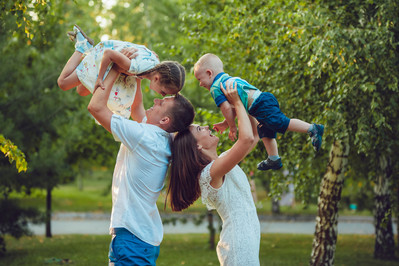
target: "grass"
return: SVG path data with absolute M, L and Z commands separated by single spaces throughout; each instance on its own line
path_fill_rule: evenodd
M 110 185 L 112 178 L 112 170 L 108 169 L 95 169 L 85 176 L 82 180 L 82 191 L 78 187 L 77 181 L 56 187 L 52 193 L 52 208 L 53 212 L 90 212 L 111 213 L 111 203 Z M 22 206 L 34 206 L 44 211 L 46 194 L 45 190 L 34 190 L 30 196 L 21 196 L 21 194 L 12 194 L 11 197 L 20 198 Z M 292 206 L 280 206 L 281 214 L 292 215 L 313 215 L 317 214 L 317 204 L 311 204 L 305 208 L 303 204 L 298 203 Z M 259 200 L 256 204 L 258 210 L 258 214 L 271 214 L 271 200 L 261 186 L 257 185 L 257 196 Z M 199 199 L 188 209 L 184 212 L 193 213 L 204 213 L 206 208 Z M 349 210 L 341 209 L 339 215 L 371 215 L 370 211 L 364 211 L 355 213 Z M 164 191 L 158 199 L 158 206 L 161 212 L 164 208 L 165 194 Z M 166 208 L 165 212 L 171 212 L 170 208 Z
M 0 259 L 0 265 L 28 265 L 32 266 L 39 265 L 57 265 L 64 264 L 88 266 L 93 265 L 106 265 L 108 248 L 110 236 L 78 235 L 65 235 L 46 238 L 42 236 L 26 237 L 17 240 L 6 236 L 7 250 L 6 256 Z M 161 251 L 156 265 L 188 265 L 192 266 L 219 265 L 215 250 L 210 250 L 207 246 L 208 234 L 174 234 L 165 236 L 161 246 Z M 282 265 L 286 266 L 293 265 L 309 265 L 313 236 L 303 235 L 271 234 L 263 234 L 261 238 L 260 257 L 261 265 Z M 372 266 L 378 265 L 385 266 L 398 265 L 398 261 L 382 261 L 373 259 L 373 252 L 374 236 L 343 235 L 338 237 L 335 259 L 335 265 L 342 265 L 349 266 L 353 265 Z M 60 259 L 68 259 L 69 263 L 62 263 Z

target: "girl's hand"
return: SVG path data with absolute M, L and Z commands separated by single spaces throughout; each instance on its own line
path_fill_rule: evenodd
M 221 82 L 220 87 L 222 91 L 226 97 L 228 101 L 232 104 L 236 104 L 237 102 L 241 101 L 237 90 L 237 83 L 235 82 L 227 82 L 226 85 L 226 90 Z
M 105 90 L 105 85 L 104 87 L 103 80 L 101 79 L 97 79 L 94 87 L 93 93 L 93 95 L 98 88 L 99 88 L 103 90 Z

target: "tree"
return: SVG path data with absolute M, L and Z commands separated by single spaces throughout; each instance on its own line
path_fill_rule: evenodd
M 297 195 L 306 200 L 313 198 L 327 162 L 336 168 L 329 167 L 323 179 L 319 196 L 319 210 L 311 264 L 333 264 L 337 232 L 338 207 L 346 168 L 351 168 L 337 154 L 342 151 L 346 157 L 352 149 L 355 154 L 363 154 L 367 164 L 373 165 L 376 170 L 380 167 L 375 163 L 384 151 L 395 157 L 390 148 L 393 142 L 392 134 L 397 108 L 398 72 L 397 67 L 397 16 L 397 4 L 393 1 L 345 1 L 227 1 L 223 2 L 197 1 L 190 2 L 182 16 L 182 28 L 188 40 L 186 58 L 199 58 L 199 53 L 212 52 L 217 54 L 224 60 L 226 72 L 243 77 L 262 90 L 272 91 L 279 100 L 283 111 L 288 110 L 288 115 L 307 121 L 315 121 L 327 125 L 323 147 L 331 147 L 330 157 L 323 151 L 315 157 L 305 136 L 296 134 L 286 134 L 278 140 L 280 153 L 286 158 L 285 167 L 294 174 L 294 181 Z M 271 179 L 272 189 L 278 193 L 285 178 L 280 173 L 272 172 L 260 177 Z M 321 221 L 330 221 L 321 227 Z M 330 208 L 324 211 L 327 201 Z M 329 199 L 326 195 L 336 195 Z M 330 235 L 327 239 L 322 235 Z M 201 9 L 206 4 L 207 9 Z

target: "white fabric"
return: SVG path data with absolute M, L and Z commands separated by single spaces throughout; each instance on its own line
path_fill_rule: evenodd
M 260 232 L 260 225 L 256 210 L 251 193 L 250 186 L 247 177 L 240 167 L 237 164 L 230 172 L 226 174 L 223 185 L 217 189 L 213 188 L 210 184 L 211 180 L 210 171 L 213 161 L 202 170 L 200 177 L 200 183 L 202 199 L 209 209 L 216 209 L 223 222 L 222 229 L 217 247 L 217 253 L 220 265 L 237 266 L 251 266 L 260 265 L 259 260 Z
M 112 40 L 99 42 L 96 46 L 89 50 L 87 54 L 83 59 L 76 69 L 78 77 L 83 86 L 84 86 L 92 93 L 97 79 L 102 58 L 105 50 L 110 49 L 120 51 L 124 48 L 133 47 L 137 49 L 138 56 L 131 61 L 129 72 L 135 74 L 139 74 L 151 69 L 160 63 L 159 60 L 153 52 L 144 46 L 122 41 Z M 119 75 L 112 88 L 107 104 L 110 110 L 114 113 L 122 116 L 126 118 L 130 117 L 131 108 L 135 95 L 137 87 L 136 78 L 135 76 L 131 76 Z M 104 80 L 112 66 L 111 63 L 104 76 Z
M 140 239 L 149 244 L 156 246 L 160 245 L 163 237 L 163 230 L 162 221 L 157 207 L 156 202 L 163 187 L 171 154 L 170 145 L 170 134 L 156 126 L 125 119 L 117 115 L 113 115 L 111 121 L 111 130 L 115 140 L 122 142 L 118 155 L 114 171 L 112 186 L 112 200 L 113 204 L 112 208 L 110 229 L 120 227 L 122 227 L 128 230 Z

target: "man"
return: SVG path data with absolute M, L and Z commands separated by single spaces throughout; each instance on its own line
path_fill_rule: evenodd
M 156 204 L 157 199 L 162 189 L 168 166 L 171 153 L 170 147 L 171 143 L 170 133 L 180 131 L 186 128 L 194 121 L 194 109 L 190 102 L 181 95 L 154 100 L 154 106 L 145 111 L 143 104 L 139 78 L 137 81 L 137 90 L 132 108 L 131 116 L 134 120 L 129 120 L 117 115 L 113 114 L 107 106 L 107 102 L 112 84 L 119 74 L 113 69 L 105 81 L 105 90 L 98 89 L 94 92 L 88 107 L 89 111 L 100 124 L 113 135 L 114 139 L 122 143 L 118 154 L 113 176 L 112 191 L 112 208 L 110 230 L 112 237 L 109 254 L 109 265 L 154 265 L 159 254 L 159 246 L 163 237 L 163 226 Z

